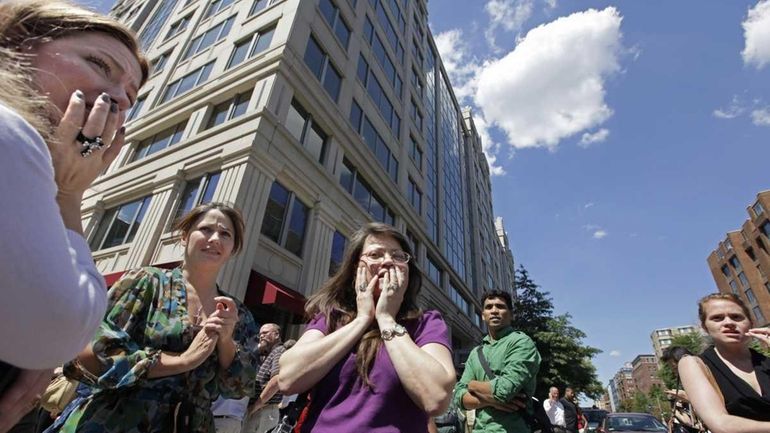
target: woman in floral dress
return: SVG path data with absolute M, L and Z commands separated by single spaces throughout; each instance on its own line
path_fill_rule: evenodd
M 244 231 L 242 218 L 237 210 L 217 202 L 196 207 L 180 220 L 175 227 L 181 232 L 184 249 L 184 261 L 181 267 L 171 270 L 147 267 L 129 272 L 109 290 L 109 306 L 101 328 L 89 347 L 65 367 L 65 373 L 87 384 L 90 388 L 69 405 L 54 425 L 46 432 L 119 432 L 123 433 L 168 432 L 215 432 L 210 405 L 217 397 L 240 398 L 254 393 L 257 362 L 255 351 L 259 332 L 247 308 L 221 291 L 216 283 L 217 275 L 230 256 L 241 249 Z

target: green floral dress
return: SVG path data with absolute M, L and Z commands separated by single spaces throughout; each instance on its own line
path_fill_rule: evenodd
M 192 433 L 215 432 L 210 405 L 220 394 L 226 398 L 254 397 L 257 360 L 258 329 L 249 310 L 238 300 L 239 320 L 233 335 L 237 349 L 233 362 L 225 371 L 219 367 L 216 350 L 197 368 L 184 374 L 151 379 L 146 376 L 163 351 L 180 353 L 185 351 L 200 328 L 190 323 L 187 307 L 187 292 L 181 269 L 167 270 L 148 267 L 127 272 L 109 291 L 109 306 L 105 318 L 92 343 L 93 350 L 102 364 L 104 373 L 97 378 L 73 363 L 65 365 L 65 373 L 88 385 L 90 389 L 70 404 L 57 421 L 47 432 L 127 433 L 172 432 L 174 410 L 180 400 L 186 399 L 194 405 L 191 419 Z

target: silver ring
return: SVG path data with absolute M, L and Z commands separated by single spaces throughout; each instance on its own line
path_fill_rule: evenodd
M 82 144 L 82 148 L 80 151 L 81 156 L 85 157 L 89 156 L 92 152 L 101 148 L 105 145 L 100 135 L 92 138 L 86 136 L 82 134 L 82 131 L 80 131 L 75 139 Z
M 362 286 L 359 286 L 358 290 L 361 292 L 365 292 L 366 290 L 366 286 L 364 285 L 360 285 Z

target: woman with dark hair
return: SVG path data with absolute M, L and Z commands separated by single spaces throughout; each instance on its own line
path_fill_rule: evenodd
M 675 376 L 677 381 L 677 385 L 675 390 L 667 390 L 666 392 L 671 403 L 672 414 L 668 422 L 669 432 L 682 433 L 694 433 L 706 431 L 700 419 L 694 413 L 690 402 L 685 391 L 681 390 L 681 381 L 677 369 L 679 361 L 686 356 L 694 355 L 687 348 L 679 346 L 672 346 L 663 350 L 661 361 L 665 364 L 667 364 Z
M 152 433 L 171 432 L 200 433 L 215 431 L 210 405 L 221 395 L 227 398 L 240 398 L 254 394 L 257 361 L 254 351 L 257 344 L 257 328 L 248 309 L 221 290 L 216 282 L 219 272 L 231 256 L 242 248 L 244 228 L 240 212 L 224 203 L 210 203 L 195 207 L 176 223 L 175 228 L 180 234 L 184 252 L 182 265 L 172 270 L 147 267 L 127 272 L 109 291 L 109 307 L 101 327 L 90 345 L 72 362 L 65 366 L 65 374 L 90 386 L 91 392 L 74 400 L 48 432 L 91 432 Z
M 423 312 L 417 305 L 417 295 L 421 285 L 420 272 L 412 259 L 410 247 L 405 237 L 391 226 L 379 223 L 368 223 L 352 235 L 339 270 L 307 303 L 306 310 L 311 320 L 305 332 L 292 349 L 286 352 L 280 360 L 279 386 L 283 394 L 301 393 L 310 390 L 310 408 L 301 432 L 427 432 L 428 417 L 442 413 L 448 406 L 455 377 L 446 324 L 437 311 Z
M 767 348 L 770 341 L 770 331 L 766 328 L 753 328 L 750 310 L 735 294 L 714 293 L 699 300 L 699 317 L 703 328 L 713 340 L 713 345 L 705 350 L 699 357 L 685 356 L 679 361 L 678 370 L 684 388 L 696 413 L 713 433 L 731 433 L 770 432 L 770 359 L 748 347 L 752 336 Z

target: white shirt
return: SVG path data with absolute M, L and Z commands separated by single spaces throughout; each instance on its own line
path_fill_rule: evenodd
M 547 414 L 552 425 L 557 426 L 565 427 L 566 423 L 564 417 L 564 408 L 561 402 L 557 400 L 546 399 L 543 403 L 544 410 Z
M 224 416 L 233 418 L 239 420 L 243 420 L 244 417 L 248 408 L 249 397 L 244 397 L 240 399 L 226 399 L 220 396 L 212 405 L 212 412 L 214 416 Z
M 105 281 L 95 266 L 88 246 L 83 236 L 65 228 L 56 199 L 58 189 L 54 179 L 54 171 L 48 147 L 34 128 L 6 106 L 0 103 L 0 196 L 2 207 L 0 214 L 0 289 L 0 360 L 21 368 L 32 369 L 54 368 L 74 358 L 91 340 L 104 315 L 107 303 Z

